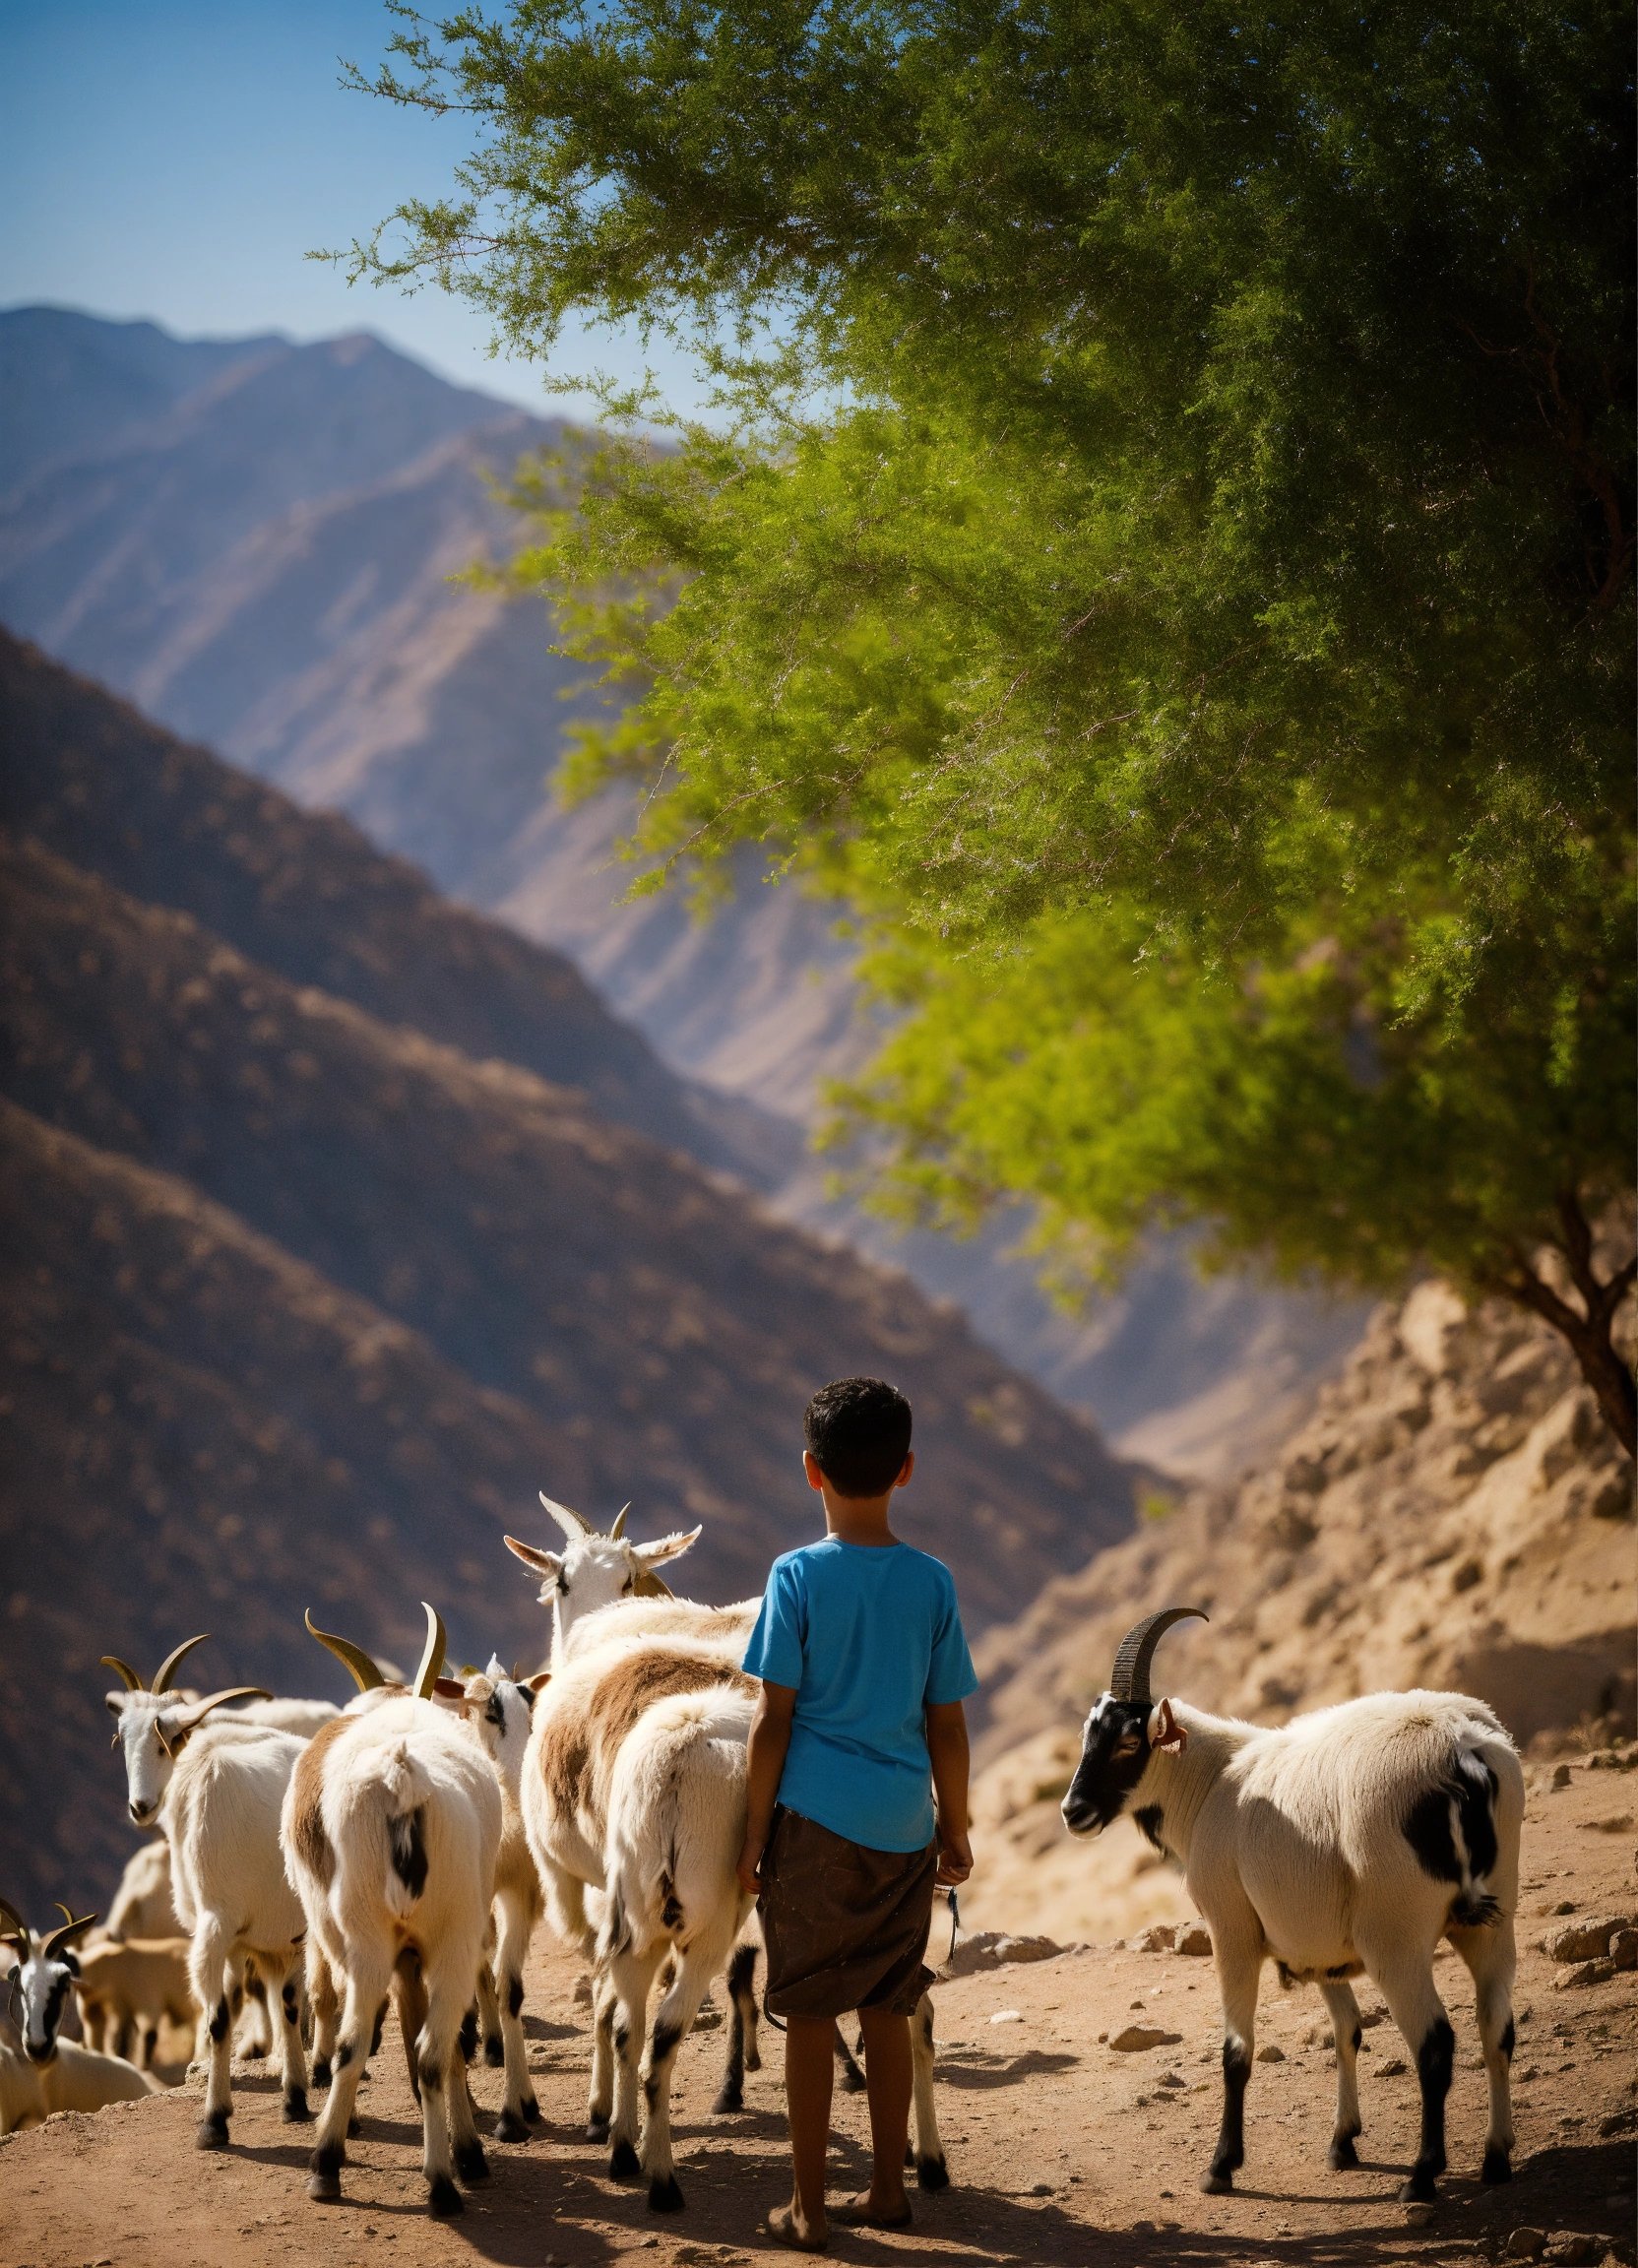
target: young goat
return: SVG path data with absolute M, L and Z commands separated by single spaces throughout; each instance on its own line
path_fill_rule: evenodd
M 358 2086 L 396 1977 L 401 1980 L 400 2012 L 418 2084 L 423 2119 L 423 2163 L 432 2214 L 444 2217 L 464 2210 L 455 2175 L 470 2183 L 488 2176 L 458 2046 L 463 2021 L 474 1997 L 502 1833 L 502 1799 L 495 1769 L 468 1728 L 430 1699 L 445 1647 L 442 1622 L 427 1606 L 428 1637 L 412 1692 L 388 1691 L 356 1717 L 345 1715 L 313 1736 L 291 1781 L 284 1810 L 283 1845 L 312 1937 L 346 1993 L 332 2083 L 312 2159 L 308 2194 L 321 2201 L 339 2199 L 346 2136 Z
M 62 2110 L 93 2112 L 114 2102 L 137 2100 L 159 2090 L 158 2081 L 122 2059 L 94 2051 L 70 2041 L 61 2041 L 51 2062 L 40 2066 L 0 2043 L 0 2136 L 38 2123 Z
M 201 1636 L 172 1651 L 148 1689 L 119 1658 L 102 1658 L 121 1674 L 126 1690 L 105 1697 L 119 1724 L 115 1744 L 124 1747 L 130 1815 L 141 1826 L 158 1818 L 171 1854 L 172 1894 L 179 1922 L 191 1936 L 190 1979 L 194 1997 L 208 2018 L 206 2110 L 196 2137 L 201 2149 L 224 2148 L 231 2114 L 230 2013 L 249 1961 L 275 1999 L 284 2118 L 295 2123 L 307 2119 L 305 2057 L 299 2031 L 298 1968 L 304 1921 L 280 1859 L 278 1826 L 284 1790 L 305 1742 L 292 1734 L 228 1719 L 207 1726 L 204 1719 L 230 1698 L 268 1698 L 265 1688 L 230 1688 L 185 1703 L 169 1692 L 176 1665 Z
M 1221 2134 L 1202 2187 L 1227 2192 L 1243 2161 L 1243 2102 L 1252 2062 L 1261 1965 L 1272 1958 L 1285 1983 L 1316 1983 L 1331 2012 L 1338 2062 L 1338 2117 L 1329 2162 L 1337 2170 L 1356 2165 L 1358 2009 L 1348 1979 L 1369 1974 L 1417 2059 L 1421 2099 L 1421 2143 L 1403 2196 L 1427 2201 L 1445 2165 L 1445 2106 L 1454 2060 L 1454 2034 L 1432 1979 L 1434 1949 L 1446 1937 L 1472 1973 L 1490 2093 L 1482 2180 L 1507 2181 L 1513 2137 L 1508 2081 L 1515 2030 L 1510 2004 L 1524 1780 L 1517 1753 L 1490 1709 L 1464 1695 L 1418 1691 L 1363 1697 L 1267 1730 L 1150 1696 L 1151 1657 L 1165 1630 L 1201 1609 L 1169 1607 L 1139 1622 L 1120 1644 L 1109 1685 L 1085 1722 L 1082 1758 L 1061 1808 L 1073 1834 L 1098 1833 L 1127 1808 L 1154 1847 L 1177 1858 L 1211 1933 L 1224 2008 L 1225 2104 Z

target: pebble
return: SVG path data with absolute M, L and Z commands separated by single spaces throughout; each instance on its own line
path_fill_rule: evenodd
M 1561 1762 L 1554 1766 L 1550 1784 L 1553 1791 L 1561 1791 L 1569 1788 L 1572 1783 L 1571 1767 L 1566 1763 Z
M 1024 2019 L 1021 2011 L 1014 2009 L 1002 2009 L 991 2014 L 989 2021 L 991 2025 L 1022 2023 Z
M 1257 2050 L 1257 2060 L 1262 2063 L 1271 2064 L 1284 2062 L 1287 2058 L 1284 2050 L 1276 2043 L 1269 2043 Z
M 1192 1957 L 1210 1956 L 1213 1950 L 1210 1932 L 1203 1923 L 1197 1922 L 1185 1927 L 1179 1934 L 1174 1948 L 1177 1954 Z
M 1547 2239 L 1545 2231 L 1529 2227 L 1518 2227 L 1509 2235 L 1503 2249 L 1503 2259 L 1538 2260 L 1544 2254 Z
M 1143 2051 L 1154 2048 L 1178 2044 L 1181 2038 L 1178 2034 L 1139 2025 L 1130 2025 L 1110 2039 L 1109 2045 L 1113 2050 L 1124 2052 Z
M 1435 2208 L 1431 2202 L 1418 2201 L 1407 2205 L 1404 2209 L 1404 2218 L 1407 2225 L 1413 2227 L 1426 2227 L 1434 2220 Z
M 1380 2067 L 1377 2077 L 1390 2077 L 1403 2075 L 1408 2071 L 1408 2066 L 1404 2059 L 1396 2056 L 1388 2059 Z

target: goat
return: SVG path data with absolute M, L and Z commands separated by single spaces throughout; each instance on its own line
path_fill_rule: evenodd
M 115 1942 L 131 1939 L 157 1939 L 175 1935 L 180 1928 L 172 1895 L 169 1846 L 160 1835 L 140 1847 L 127 1862 L 103 1925 L 102 1936 Z
M 463 1682 L 463 1709 L 493 1763 L 502 1793 L 503 1830 L 496 1866 L 491 1926 L 495 1935 L 491 1995 L 497 2004 L 502 2059 L 506 2072 L 506 2101 L 495 2129 L 497 2141 L 524 2141 L 540 2114 L 528 2072 L 526 2043 L 522 2023 L 524 1995 L 523 1971 L 531 1938 L 544 1907 L 539 1879 L 526 1839 L 520 1805 L 521 1781 L 536 1696 L 548 1680 L 543 1672 L 527 1681 L 508 1676 L 493 1655 L 485 1671 L 469 1673 Z
M 701 1528 L 676 1532 L 647 1544 L 635 1544 L 624 1536 L 624 1524 L 630 1505 L 623 1507 L 606 1534 L 599 1532 L 584 1516 L 540 1493 L 539 1501 L 563 1531 L 569 1547 L 560 1554 L 505 1535 L 506 1548 L 543 1578 L 538 1597 L 552 1613 L 552 1639 L 549 1663 L 554 1671 L 562 1666 L 570 1630 L 580 1618 L 623 1602 L 642 1600 L 671 1602 L 671 1595 L 655 1570 L 690 1549 L 703 1532 Z M 695 1614 L 712 1613 L 714 1609 L 693 1608 L 687 1601 L 671 1603 Z
M 1460 1694 L 1418 1691 L 1368 1696 L 1263 1729 L 1150 1696 L 1153 1651 L 1166 1628 L 1201 1609 L 1169 1608 L 1144 1618 L 1121 1641 L 1108 1687 L 1084 1725 L 1082 1757 L 1061 1807 L 1071 1833 L 1098 1833 L 1127 1807 L 1153 1846 L 1181 1862 L 1191 1893 L 1211 1931 L 1224 2011 L 1225 2114 L 1203 2189 L 1225 2193 L 1243 2163 L 1243 2117 L 1262 1964 L 1274 1959 L 1284 1983 L 1314 1982 L 1330 2008 L 1338 2061 L 1338 2115 L 1329 2158 L 1334 2170 L 1356 2166 L 1358 2008 L 1348 1980 L 1369 1974 L 1418 2062 L 1421 2107 L 1420 2144 L 1403 2197 L 1428 2201 L 1445 2167 L 1445 2107 L 1454 2061 L 1454 2034 L 1432 1979 L 1434 1948 L 1446 1937 L 1473 1975 L 1489 2093 L 1489 2122 L 1480 2177 L 1489 2184 L 1510 2179 L 1513 2137 L 1508 2071 L 1516 2035 L 1511 2005 L 1524 1778 L 1516 1750 L 1487 1705 Z
M 65 1906 L 58 1905 L 65 1921 L 46 1934 L 32 1933 L 9 1903 L 0 1899 L 0 1929 L 16 1958 L 7 1983 L 7 2012 L 23 2055 L 32 2065 L 46 2066 L 57 2053 L 65 2018 L 72 2019 L 77 2011 L 72 1992 L 80 1969 L 72 1941 L 91 1928 L 98 1918 L 93 1913 L 76 1919 Z
M 105 1697 L 119 1724 L 115 1744 L 124 1747 L 130 1814 L 142 1826 L 158 1816 L 171 1854 L 172 1892 L 179 1922 L 191 1937 L 189 1982 L 207 2021 L 207 2106 L 196 2136 L 200 2149 L 224 2148 L 232 2110 L 229 2037 L 232 2006 L 249 1962 L 257 1983 L 276 1998 L 284 2116 L 294 2123 L 307 2120 L 305 2057 L 300 2036 L 297 1971 L 304 1921 L 279 1857 L 278 1822 L 284 1790 L 305 1743 L 293 1734 L 225 1718 L 207 1726 L 204 1719 L 229 1699 L 271 1699 L 264 1688 L 236 1686 L 182 1704 L 169 1693 L 175 1667 L 203 1635 L 172 1651 L 148 1688 L 118 1657 L 103 1658 L 123 1678 L 126 1690 Z
M 158 2091 L 158 2081 L 120 2058 L 97 2052 L 70 2041 L 61 2041 L 49 2064 L 39 2065 L 0 2043 L 0 2136 L 40 2122 L 62 2110 L 95 2111 L 114 2102 L 137 2100 Z
M 346 1994 L 330 2091 L 310 2164 L 309 2197 L 339 2200 L 346 2140 L 360 2079 L 396 1978 L 401 1981 L 400 2012 L 421 2101 L 429 2210 L 437 2217 L 465 2208 L 454 2175 L 470 2183 L 488 2176 L 458 2047 L 463 2021 L 474 1995 L 502 1833 L 502 1799 L 495 1769 L 471 1732 L 430 1699 L 444 1651 L 444 1625 L 427 1606 L 428 1635 L 411 1692 L 378 1688 L 359 1698 L 374 1704 L 324 1727 L 303 1752 L 283 1805 L 282 1844 L 311 1935 Z
M 162 2020 L 192 2030 L 199 2013 L 190 1983 L 190 1940 L 185 1937 L 114 1940 L 104 1937 L 82 1946 L 75 1987 L 88 2046 L 133 2060 L 142 2070 L 152 2067 Z

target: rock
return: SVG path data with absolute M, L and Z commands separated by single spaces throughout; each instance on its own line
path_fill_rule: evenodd
M 1180 1955 L 1196 1957 L 1210 1955 L 1213 1949 L 1210 1933 L 1203 1922 L 1195 1922 L 1185 1926 L 1178 1934 L 1174 1950 Z
M 1287 2059 L 1284 2051 L 1276 2043 L 1269 2043 L 1258 2049 L 1256 2058 L 1258 2062 L 1268 2064 L 1281 2063 Z
M 1602 2238 L 1586 2234 L 1573 2232 L 1558 2232 L 1548 2236 L 1541 2256 L 1548 2261 L 1584 2264 L 1602 2260 L 1605 2247 Z
M 1611 2112 L 1601 2119 L 1599 2131 L 1601 2138 L 1609 2138 L 1633 2132 L 1638 2126 L 1638 2109 L 1628 2106 Z
M 1411 2227 L 1425 2227 L 1431 2224 L 1434 2217 L 1435 2207 L 1431 2202 L 1415 2202 L 1406 2206 L 1404 2210 L 1405 2224 Z
M 1164 2074 L 1158 2083 L 1161 2087 L 1173 2090 L 1185 2089 L 1187 2084 L 1181 2075 L 1173 2071 Z
M 1616 1974 L 1615 1966 L 1612 1960 L 1606 1958 L 1587 1960 L 1557 1969 L 1553 1979 L 1553 1989 L 1566 1990 L 1594 1985 L 1606 1982 Z
M 1122 2052 L 1144 2051 L 1155 2048 L 1179 2044 L 1182 2035 L 1150 2026 L 1129 2025 L 1109 2040 L 1111 2049 Z
M 1154 1924 L 1147 1928 L 1132 1940 L 1132 1949 L 1140 1952 L 1151 1953 L 1173 1950 L 1177 1932 L 1170 1924 Z
M 1408 2069 L 1405 2059 L 1395 2056 L 1384 2062 L 1377 2073 L 1377 2077 L 1389 2077 L 1405 2075 Z
M 1003 2009 L 992 2013 L 989 2019 L 991 2025 L 1022 2023 L 1024 2019 L 1021 2011 L 1014 2009 Z
M 1507 2259 L 1536 2260 L 1544 2256 L 1547 2239 L 1545 2231 L 1522 2226 L 1511 2233 L 1503 2248 L 1502 2257 Z
M 1553 1791 L 1561 1791 L 1569 1788 L 1572 1783 L 1571 1769 L 1568 1763 L 1561 1762 L 1554 1766 L 1550 1784 Z
M 1606 1913 L 1566 1926 L 1552 1932 L 1544 1940 L 1543 1949 L 1554 1963 L 1574 1963 L 1600 1958 L 1608 1953 L 1611 1936 L 1618 1931 L 1628 1931 L 1638 1928 L 1638 1916 L 1622 1913 Z
M 1638 1928 L 1626 1925 L 1612 1933 L 1608 1946 L 1608 1955 L 1617 1971 L 1623 1972 L 1638 1969 Z
M 950 1977 L 959 1977 L 987 1971 L 1004 1965 L 1034 1962 L 1058 1956 L 1066 1949 L 1051 1938 L 1040 1936 L 1018 1936 L 996 1931 L 980 1931 L 961 1940 L 942 1973 Z
M 1593 1831 L 1612 1835 L 1626 1834 L 1634 1826 L 1634 1813 L 1624 1812 L 1607 1816 L 1586 1823 Z

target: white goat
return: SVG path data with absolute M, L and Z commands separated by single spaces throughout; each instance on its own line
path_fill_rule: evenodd
M 61 2110 L 95 2111 L 114 2102 L 136 2100 L 158 2091 L 158 2081 L 122 2059 L 97 2052 L 70 2041 L 61 2041 L 51 2062 L 40 2066 L 0 2043 L 0 2136 L 40 2122 Z
M 72 2020 L 76 2013 L 73 1991 L 79 1966 L 72 1942 L 94 1925 L 95 1914 L 76 1918 L 59 1903 L 65 1921 L 47 1933 L 32 1933 L 10 1904 L 0 1899 L 0 1934 L 16 1957 L 7 1980 L 7 2014 L 21 2053 L 32 2065 L 44 2066 L 57 2053 L 65 2019 Z
M 1335 2169 L 1356 2165 L 1358 2009 L 1348 1979 L 1368 1973 L 1417 2059 L 1421 2099 L 1420 2146 L 1403 2196 L 1427 2201 L 1445 2165 L 1445 2107 L 1454 2061 L 1454 2036 L 1431 1974 L 1436 1943 L 1446 1937 L 1473 1974 L 1490 2096 L 1482 2180 L 1501 2182 L 1511 2177 L 1514 1930 L 1524 1786 L 1518 1755 L 1489 1707 L 1463 1695 L 1421 1691 L 1374 1695 L 1304 1716 L 1272 1731 L 1150 1697 L 1150 1661 L 1164 1630 L 1200 1609 L 1170 1607 L 1136 1624 L 1119 1646 L 1109 1688 L 1095 1704 L 1085 1726 L 1082 1758 L 1061 1808 L 1072 1833 L 1097 1833 L 1129 1805 L 1144 1835 L 1182 1864 L 1191 1894 L 1211 1930 L 1225 2016 L 1223 2125 L 1203 2188 L 1226 2192 L 1243 2162 L 1243 2102 L 1252 2061 L 1261 1968 L 1272 1958 L 1285 1983 L 1316 1983 L 1331 2011 L 1338 2061 L 1338 2117 L 1329 2160 Z
M 551 1670 L 561 1668 L 570 1630 L 583 1617 L 625 1601 L 649 1600 L 671 1603 L 696 1614 L 717 1611 L 692 1607 L 691 1603 L 675 1601 L 655 1570 L 690 1549 L 704 1531 L 699 1527 L 636 1545 L 624 1536 L 624 1525 L 629 1505 L 620 1510 L 606 1534 L 600 1533 L 584 1516 L 540 1493 L 540 1502 L 564 1532 L 569 1547 L 558 1553 L 506 1535 L 506 1548 L 543 1578 L 538 1597 L 552 1611 Z
M 396 1977 L 400 1982 L 400 2014 L 418 2080 L 430 2212 L 441 2217 L 464 2210 L 455 2175 L 470 2183 L 488 2175 L 459 2050 L 461 2026 L 475 1993 L 503 1826 L 501 1792 L 494 1768 L 468 1728 L 430 1700 L 444 1649 L 443 1625 L 427 1606 L 428 1638 L 412 1692 L 384 1691 L 358 1716 L 345 1715 L 313 1736 L 291 1781 L 284 1809 L 282 1844 L 312 1936 L 346 1994 L 330 2091 L 310 2164 L 309 2196 L 336 2200 L 356 2092 Z
M 75 1987 L 88 2046 L 128 2058 L 144 2070 L 152 2067 L 161 2022 L 193 2030 L 200 2014 L 191 1986 L 189 1938 L 177 1936 L 154 1939 L 91 1939 L 80 1950 Z
M 548 1681 L 546 1672 L 525 1681 L 509 1677 L 493 1655 L 486 1670 L 468 1675 L 463 1682 L 463 1710 L 494 1765 L 502 1796 L 503 1828 L 494 1880 L 492 1982 L 506 2079 L 506 2101 L 494 2132 L 498 2141 L 523 2142 L 540 2115 L 529 2075 L 522 2013 L 524 2001 L 523 1973 L 531 1938 L 544 1907 L 539 1878 L 526 1839 L 520 1805 L 521 1782 L 536 1697 Z
M 296 2123 L 309 2118 L 297 1978 L 303 1916 L 279 1859 L 278 1824 L 284 1791 L 305 1743 L 295 1735 L 228 1719 L 206 1727 L 204 1719 L 229 1699 L 271 1698 L 263 1687 L 230 1687 L 191 1702 L 179 1702 L 169 1690 L 176 1665 L 199 1637 L 172 1651 L 148 1689 L 118 1657 L 102 1658 L 123 1676 L 125 1691 L 107 1694 L 107 1706 L 120 1722 L 115 1743 L 124 1749 L 130 1813 L 140 1826 L 158 1818 L 171 1854 L 172 1894 L 180 1925 L 191 1935 L 190 1982 L 207 2024 L 208 2074 L 205 2115 L 196 2134 L 200 2149 L 224 2148 L 231 2111 L 230 2012 L 248 1963 L 253 1963 L 257 1982 L 275 1997 L 284 2118 Z
M 169 1845 L 159 1836 L 141 1846 L 127 1862 L 103 1926 L 102 1935 L 112 1941 L 166 1938 L 178 1934 L 179 1924 L 172 1894 Z

